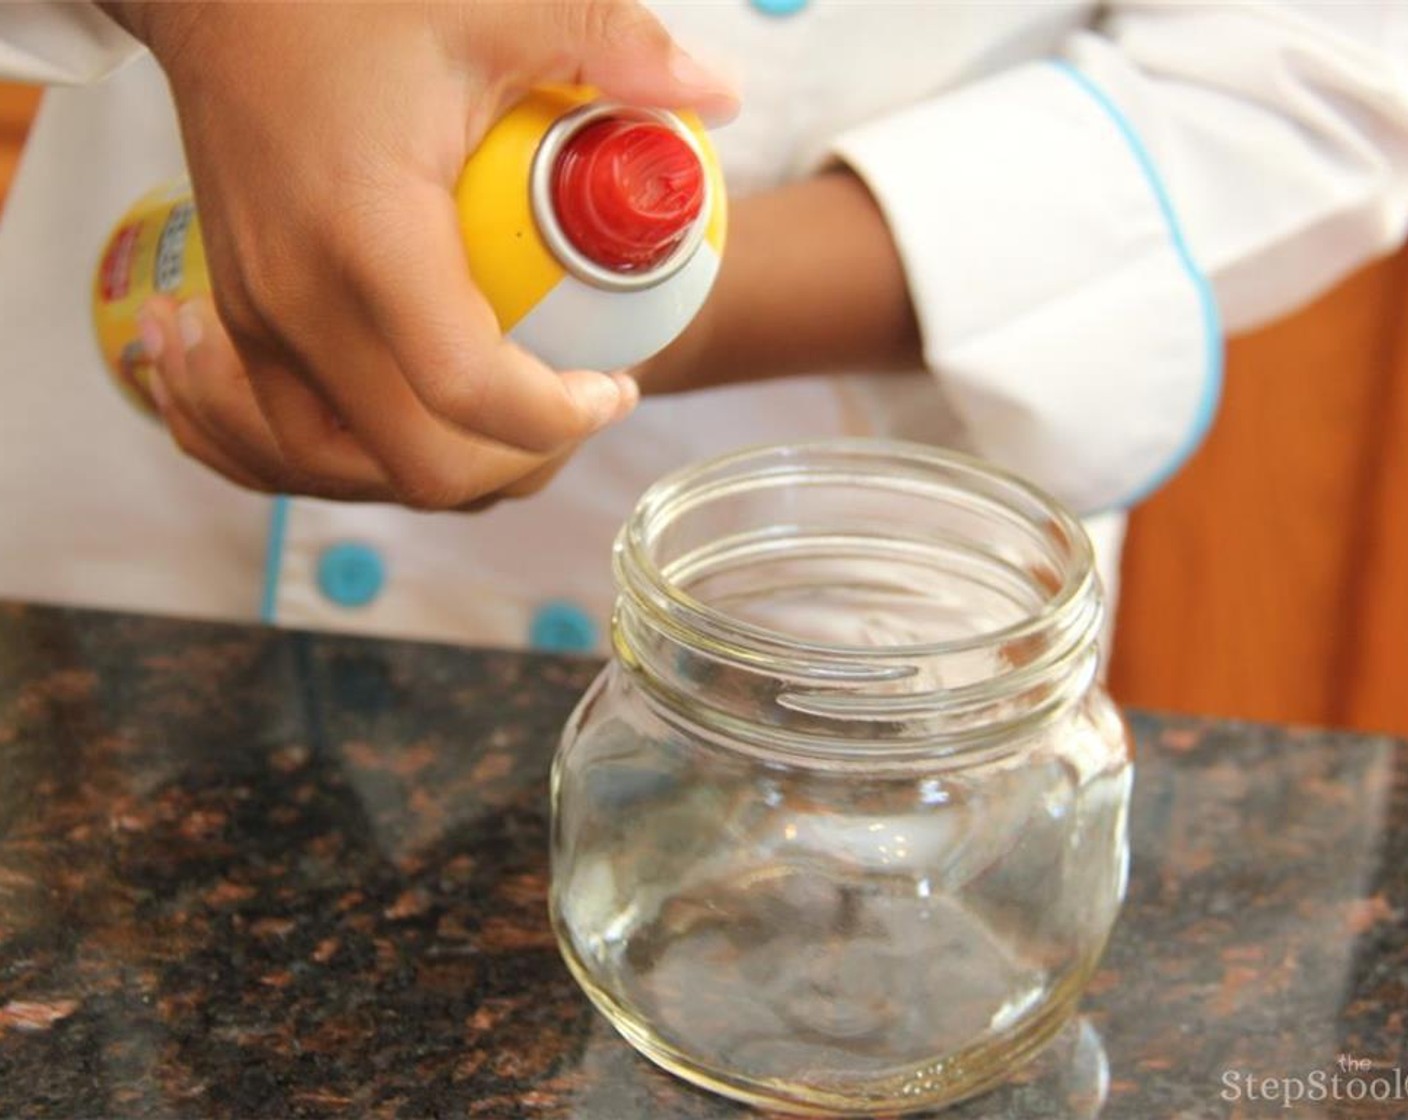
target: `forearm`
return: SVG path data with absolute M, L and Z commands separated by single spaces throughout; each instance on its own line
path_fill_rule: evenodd
M 882 215 L 865 186 L 853 174 L 838 170 L 739 201 L 732 208 L 729 237 L 717 285 L 704 311 L 680 340 L 639 370 L 641 388 L 648 393 L 666 393 L 790 375 L 852 369 L 916 369 L 922 365 L 919 334 L 899 255 Z

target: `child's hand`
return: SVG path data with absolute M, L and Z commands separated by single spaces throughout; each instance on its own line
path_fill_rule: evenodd
M 597 372 L 555 373 L 503 338 L 464 261 L 452 193 L 460 169 L 488 127 L 528 86 L 554 80 L 590 84 L 623 101 L 693 108 L 716 118 L 736 107 L 730 89 L 685 57 L 646 9 L 629 0 L 526 3 L 464 0 L 437 4 L 109 4 L 107 9 L 151 47 L 170 79 L 199 207 L 216 302 L 258 404 L 258 415 L 178 376 L 167 387 L 180 416 L 200 415 L 204 440 L 177 421 L 178 439 L 230 476 L 287 490 L 335 496 L 384 495 L 422 509 L 461 507 L 503 487 L 513 469 L 538 466 L 628 410 L 632 385 Z M 235 370 L 233 352 L 211 362 Z
M 241 361 L 208 299 L 197 299 L 177 308 L 167 300 L 150 301 L 138 317 L 147 354 L 155 367 L 149 393 L 173 439 L 183 451 L 240 486 L 262 492 L 306 495 L 345 500 L 399 501 L 401 497 L 383 482 L 307 474 L 287 459 L 261 409 Z M 575 443 L 548 455 L 528 453 L 480 439 L 473 444 L 471 468 L 455 508 L 480 511 L 502 499 L 527 496 L 544 487 L 572 454 Z M 634 381 L 621 374 L 622 400 L 612 421 L 629 413 L 639 398 Z M 329 442 L 345 437 L 332 413 L 319 414 Z

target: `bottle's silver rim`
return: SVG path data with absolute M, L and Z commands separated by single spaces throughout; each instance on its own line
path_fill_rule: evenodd
M 654 287 L 681 271 L 701 246 L 715 201 L 708 159 L 696 136 L 676 115 L 665 110 L 641 108 L 603 100 L 580 107 L 555 121 L 541 140 L 533 158 L 530 175 L 530 198 L 533 215 L 540 234 L 552 254 L 572 275 L 595 287 L 613 291 L 633 291 Z M 569 140 L 588 125 L 607 118 L 648 121 L 664 125 L 688 144 L 704 169 L 704 197 L 702 209 L 677 248 L 655 268 L 639 272 L 621 273 L 604 267 L 584 255 L 569 241 L 558 220 L 552 200 L 552 176 L 558 155 Z

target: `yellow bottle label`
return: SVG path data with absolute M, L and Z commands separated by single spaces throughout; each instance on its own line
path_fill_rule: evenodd
M 159 294 L 180 302 L 211 290 L 199 226 L 188 182 L 183 180 L 148 193 L 131 208 L 117 226 L 99 260 L 94 279 L 93 306 L 96 335 L 103 357 L 125 395 L 144 410 L 151 411 L 147 395 L 151 367 L 139 338 L 136 316 L 146 300 Z

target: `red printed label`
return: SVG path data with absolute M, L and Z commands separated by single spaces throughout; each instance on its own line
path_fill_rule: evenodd
M 141 229 L 141 222 L 126 225 L 115 234 L 103 259 L 100 272 L 102 297 L 107 301 L 116 301 L 125 297 L 130 289 L 134 256 Z

